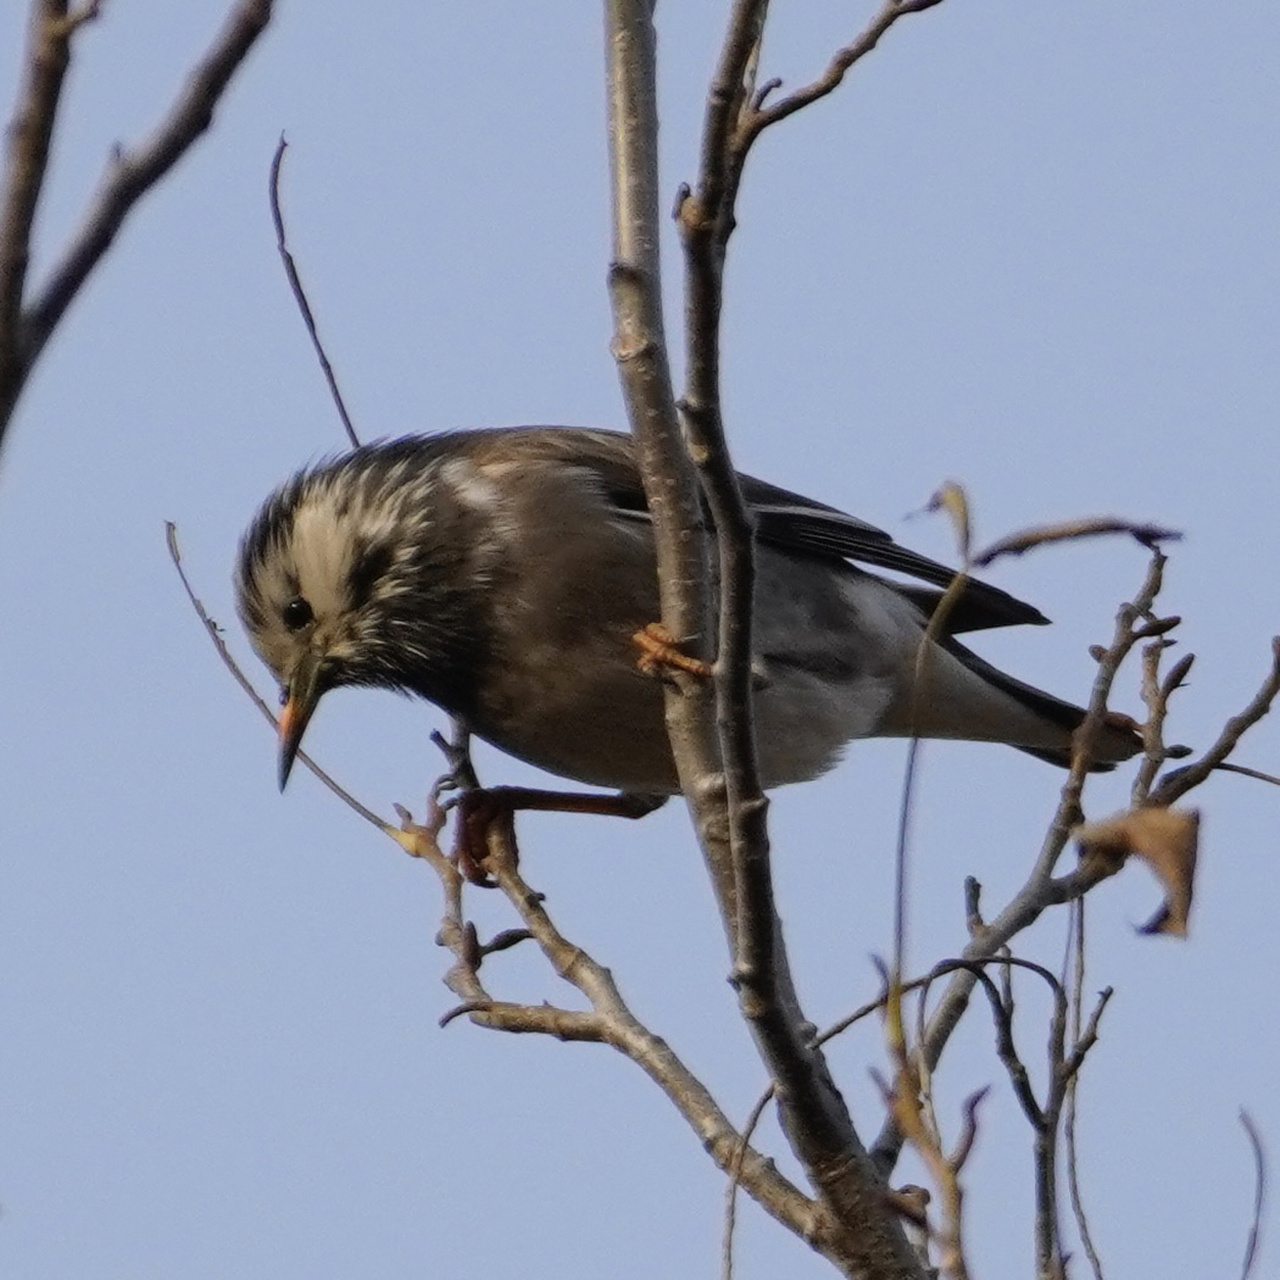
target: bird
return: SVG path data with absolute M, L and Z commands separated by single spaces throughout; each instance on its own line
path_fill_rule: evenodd
M 656 798 L 680 791 L 664 721 L 662 681 L 647 673 L 634 637 L 659 620 L 659 602 L 653 532 L 631 436 L 607 430 L 535 426 L 453 430 L 368 444 L 301 470 L 266 498 L 241 540 L 235 577 L 236 606 L 250 642 L 281 688 L 277 777 L 283 789 L 316 706 L 327 692 L 345 685 L 385 688 L 427 699 L 504 752 L 573 781 Z M 739 482 L 757 540 L 752 673 L 759 773 L 766 789 L 818 777 L 832 767 L 855 738 L 912 736 L 1005 743 L 1065 767 L 1085 711 L 997 669 L 955 639 L 961 632 L 1048 621 L 1036 608 L 989 584 L 970 579 L 933 640 L 925 629 L 955 571 L 905 548 L 871 523 L 743 474 Z M 1109 712 L 1094 743 L 1094 766 L 1110 768 L 1141 750 L 1141 737 L 1129 717 Z M 918 698 L 912 693 L 920 669 L 927 683 Z M 922 641 L 930 647 L 923 669 L 916 664 Z M 916 581 L 902 582 L 871 571 L 886 570 Z

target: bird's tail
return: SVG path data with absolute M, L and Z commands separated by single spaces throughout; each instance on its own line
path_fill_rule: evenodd
M 1033 756 L 1062 767 L 1070 767 L 1072 755 L 1072 736 L 1086 717 L 1085 709 L 1047 693 L 1000 670 L 949 636 L 940 641 L 940 647 L 988 685 L 1005 694 L 1047 728 L 1057 730 L 1062 738 L 1060 743 L 1020 742 L 1015 735 L 1002 735 L 1004 740 Z M 1144 745 L 1137 725 L 1130 717 L 1121 713 L 1107 712 L 1093 746 L 1094 760 L 1090 767 L 1094 771 L 1106 771 L 1139 753 Z

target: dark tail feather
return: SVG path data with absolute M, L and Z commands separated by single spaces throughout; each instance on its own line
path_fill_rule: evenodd
M 952 638 L 946 637 L 940 641 L 942 646 L 965 664 L 968 668 L 1039 716 L 1072 734 L 1079 727 L 1087 714 L 1085 709 L 1040 690 L 1011 676 L 992 665 Z M 1131 758 L 1143 749 L 1143 741 L 1136 725 L 1130 718 L 1119 713 L 1110 712 L 1104 721 L 1095 744 L 1096 759 L 1090 766 L 1090 772 L 1110 771 L 1119 763 Z M 1070 745 L 1060 749 L 1020 747 L 1027 754 L 1061 767 L 1069 767 L 1071 762 Z

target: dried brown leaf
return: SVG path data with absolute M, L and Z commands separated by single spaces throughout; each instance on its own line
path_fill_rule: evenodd
M 1163 933 L 1179 937 L 1186 937 L 1196 867 L 1200 816 L 1198 810 L 1147 807 L 1129 811 L 1097 823 L 1082 825 L 1075 833 L 1082 861 L 1098 860 L 1113 874 L 1131 854 L 1139 857 L 1149 865 L 1165 890 L 1165 901 L 1157 913 L 1140 930 L 1144 933 Z
M 985 567 L 1002 556 L 1019 555 L 1038 546 L 1104 535 L 1123 534 L 1131 536 L 1144 546 L 1154 549 L 1160 542 L 1180 539 L 1181 533 L 1157 525 L 1135 522 L 1113 517 L 1096 517 L 1069 521 L 1030 528 L 1010 535 L 992 544 L 975 557 L 974 564 L 977 568 Z

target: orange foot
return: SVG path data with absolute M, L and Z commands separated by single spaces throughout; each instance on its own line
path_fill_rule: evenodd
M 689 656 L 680 650 L 677 640 L 662 622 L 654 622 L 632 635 L 632 639 L 641 651 L 637 663 L 639 670 L 646 675 L 659 674 L 664 667 L 677 669 L 702 678 L 710 678 L 714 672 L 711 664 Z
M 511 827 L 511 849 L 516 852 L 513 829 L 514 813 L 519 810 L 595 814 L 636 819 L 643 817 L 665 803 L 667 796 L 630 793 L 598 794 L 562 792 L 518 787 L 475 788 L 461 794 L 456 805 L 458 817 L 453 857 L 461 874 L 471 883 L 488 888 L 497 887 L 485 867 L 488 851 L 488 838 L 492 824 L 502 822 Z

